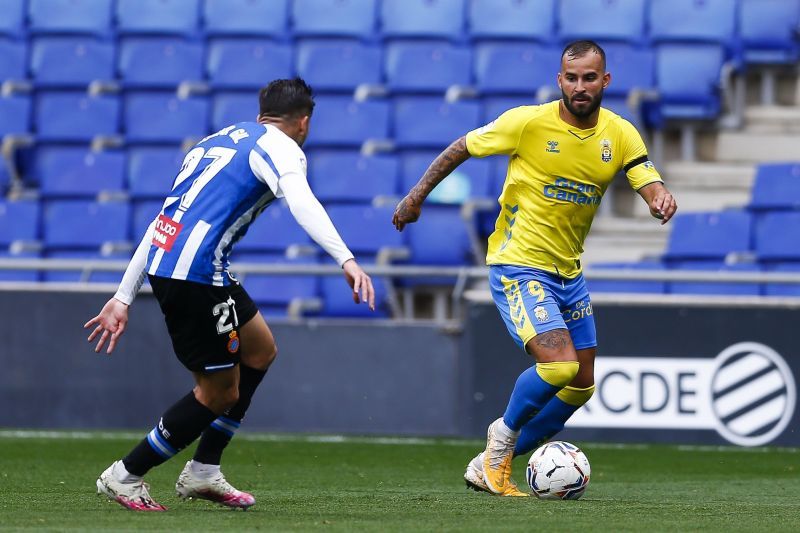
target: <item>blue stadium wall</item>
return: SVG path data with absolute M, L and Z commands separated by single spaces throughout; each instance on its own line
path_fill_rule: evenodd
M 794 333 L 800 309 L 792 307 L 633 306 L 604 304 L 595 306 L 600 348 L 596 370 L 598 392 L 562 436 L 575 440 L 757 445 L 800 445 L 800 416 L 795 406 L 800 369 Z M 517 375 L 529 361 L 513 344 L 492 305 L 470 305 L 461 332 L 429 325 L 404 325 L 392 323 L 311 321 L 272 324 L 280 354 L 254 399 L 246 428 L 265 431 L 428 436 L 482 436 L 488 423 L 501 414 Z M 142 295 L 133 308 L 129 328 L 113 356 L 92 352 L 81 325 L 101 307 L 106 297 L 99 294 L 1 291 L 0 296 L 0 369 L 0 428 L 147 428 L 159 413 L 193 385 L 189 375 L 174 357 L 159 308 L 151 295 Z

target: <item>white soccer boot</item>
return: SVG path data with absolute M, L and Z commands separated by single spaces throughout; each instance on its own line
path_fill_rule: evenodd
M 530 495 L 518 489 L 517 485 L 509 477 L 509 483 L 505 491 L 500 494 L 493 493 L 485 483 L 483 469 L 483 463 L 486 452 L 481 452 L 468 463 L 464 476 L 467 487 L 477 491 L 483 491 L 495 495 L 521 497 L 529 496 Z
M 237 490 L 225 478 L 221 472 L 208 479 L 197 476 L 191 468 L 191 461 L 188 461 L 178 479 L 175 487 L 178 496 L 183 499 L 196 498 L 208 500 L 229 507 L 247 509 L 255 504 L 255 498 L 249 493 Z
M 118 481 L 114 475 L 113 471 L 117 462 L 115 462 L 104 471 L 96 481 L 97 493 L 106 495 L 110 500 L 115 501 L 124 507 L 131 510 L 138 511 L 167 511 L 166 507 L 154 501 L 148 491 L 149 485 L 141 480 L 135 482 L 125 483 Z
M 481 462 L 483 477 L 486 488 L 493 494 L 503 496 L 529 496 L 520 490 L 511 478 L 511 465 L 516 439 L 503 436 L 497 427 L 503 422 L 501 417 L 488 426 L 487 437 L 487 444 Z

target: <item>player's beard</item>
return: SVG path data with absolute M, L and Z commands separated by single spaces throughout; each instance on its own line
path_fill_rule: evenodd
M 566 93 L 562 90 L 562 100 L 568 111 L 578 118 L 586 118 L 592 115 L 600 106 L 603 95 L 603 88 L 596 96 L 586 95 L 590 100 L 588 105 L 583 109 L 579 109 L 574 106 Z

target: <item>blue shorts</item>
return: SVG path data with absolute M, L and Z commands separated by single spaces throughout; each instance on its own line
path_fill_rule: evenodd
M 587 287 L 583 276 L 579 275 L 573 279 L 565 279 L 538 269 L 506 265 L 490 265 L 490 287 L 494 301 L 512 338 L 524 350 L 527 342 L 536 335 L 555 329 L 568 329 L 575 348 L 580 350 L 597 346 L 596 330 L 592 307 Z

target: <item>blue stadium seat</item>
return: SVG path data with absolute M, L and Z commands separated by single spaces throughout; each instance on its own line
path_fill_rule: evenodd
M 40 210 L 38 202 L 28 200 L 10 201 L 0 198 L 0 250 L 4 250 L 15 242 L 20 241 L 27 242 L 39 240 L 39 222 Z
M 94 271 L 86 272 L 79 270 L 46 270 L 41 273 L 42 282 L 68 282 L 72 283 L 81 282 L 118 284 L 122 279 L 124 271 Z M 79 259 L 87 261 L 126 261 L 130 258 L 130 254 L 122 252 L 109 253 L 87 250 L 50 250 L 45 252 L 45 257 L 53 259 Z
M 309 154 L 309 179 L 313 190 L 318 199 L 323 202 L 354 202 L 369 203 L 377 196 L 398 196 L 398 161 L 396 155 L 384 154 L 365 156 L 356 151 L 316 151 Z
M 456 40 L 462 38 L 465 20 L 465 9 L 463 0 L 382 0 L 380 16 L 383 37 L 394 38 L 429 37 Z
M 650 48 L 640 47 L 623 44 L 610 44 L 603 47 L 606 54 L 607 71 L 612 75 L 611 83 L 604 93 L 604 97 L 616 96 L 625 97 L 634 89 L 647 90 L 655 90 L 655 56 Z
M 317 91 L 351 91 L 361 84 L 378 84 L 382 83 L 381 68 L 381 47 L 363 44 L 353 40 L 314 40 L 302 41 L 296 48 L 297 74 L 304 79 Z
M 370 139 L 389 139 L 390 106 L 388 102 L 374 100 L 358 102 L 349 97 L 341 96 L 320 96 L 315 99 L 316 103 L 309 136 L 307 142 L 308 146 L 318 146 L 359 147 L 366 141 Z
M 145 37 L 121 39 L 118 68 L 122 81 L 127 88 L 172 88 L 184 81 L 199 81 L 203 79 L 203 50 L 200 44 L 188 42 L 180 38 L 168 37 Z
M 133 199 L 164 199 L 171 189 L 174 180 L 182 164 L 184 154 L 180 147 L 159 147 L 132 147 L 128 149 L 127 160 L 127 180 L 130 194 Z
M 721 73 L 725 54 L 723 48 L 717 45 L 665 44 L 657 47 L 656 74 L 660 100 L 657 106 L 658 115 L 654 122 L 672 119 L 708 119 L 717 117 L 721 109 L 719 92 Z
M 559 7 L 559 37 L 561 41 L 565 42 L 584 39 L 590 39 L 605 43 L 611 41 L 621 41 L 631 43 L 641 43 L 645 37 L 645 20 L 646 0 L 560 0 Z
M 533 95 L 528 96 L 511 96 L 507 97 L 501 96 L 487 97 L 482 99 L 482 123 L 487 124 L 495 119 L 505 112 L 516 107 L 527 105 L 534 105 L 537 103 Z
M 208 133 L 209 105 L 205 98 L 195 98 L 181 99 L 170 93 L 140 92 L 131 92 L 126 95 L 124 112 L 127 140 L 132 143 L 141 142 L 182 142 L 185 138 L 202 137 Z
M 30 130 L 31 112 L 31 98 L 26 95 L 15 95 L 13 96 L 0 96 L 0 139 L 7 135 L 27 134 Z
M 766 296 L 787 296 L 796 297 L 800 296 L 800 284 L 790 283 L 764 283 L 762 292 Z M 765 266 L 765 271 L 779 273 L 792 273 L 796 274 L 800 273 L 800 262 L 779 262 L 777 263 L 769 264 Z
M 490 196 L 490 187 L 492 166 L 490 160 L 485 158 L 471 158 L 460 165 L 431 192 L 426 201 L 430 203 L 453 204 L 460 204 L 469 199 L 480 198 L 486 198 Z M 418 181 L 439 152 L 431 151 L 418 152 L 410 151 L 402 154 L 401 191 L 409 191 Z
M 7 282 L 35 282 L 39 281 L 39 272 L 36 270 L 8 270 L 2 269 L 0 272 L 0 281 Z M 9 250 L 4 250 L 0 248 L 0 259 L 40 259 L 42 254 L 38 251 L 28 250 L 23 251 Z
M 124 189 L 125 163 L 125 153 L 121 151 L 91 151 L 85 147 L 45 146 L 36 151 L 35 178 L 40 185 L 40 192 L 43 197 L 95 197 L 99 194 L 110 192 L 122 193 Z
M 235 123 L 245 121 L 255 121 L 259 111 L 258 94 L 252 91 L 247 92 L 221 92 L 215 95 L 213 99 L 213 105 L 211 117 L 211 130 L 216 131 Z M 312 118 L 312 132 L 314 125 L 314 118 Z
M 711 42 L 726 45 L 730 44 L 735 35 L 736 23 L 736 2 L 732 0 L 650 0 L 649 18 L 648 18 L 650 38 L 656 42 L 670 41 L 675 42 Z
M 25 0 L 7 0 L 3 2 L 3 7 L 0 11 L 0 35 L 16 36 L 22 33 L 25 28 Z
M 800 211 L 790 212 L 767 212 L 758 218 L 755 227 L 755 251 L 760 261 L 792 261 L 800 260 Z
M 474 39 L 491 39 L 495 40 L 506 39 L 535 40 L 542 42 L 549 42 L 553 34 L 555 23 L 555 0 L 473 0 L 468 3 L 468 14 L 469 34 Z
M 739 40 L 742 47 L 743 59 L 746 64 L 793 64 L 797 62 L 800 49 L 796 32 L 800 26 L 800 2 L 793 0 L 739 0 Z
M 132 206 L 131 231 L 132 241 L 134 246 L 138 246 L 149 226 L 160 212 L 164 204 L 164 200 L 147 200 L 145 201 L 135 201 Z
M 408 233 L 408 245 L 411 250 L 411 263 L 427 265 L 463 265 L 472 263 L 472 255 L 465 225 L 457 208 L 438 206 L 431 206 L 426 208 L 419 222 L 408 226 L 404 233 Z
M 4 197 L 10 185 L 11 178 L 9 172 L 7 163 L 5 158 L 0 157 L 0 198 Z
M 587 283 L 590 292 L 633 293 L 662 294 L 666 292 L 667 284 L 663 281 L 605 280 L 595 279 L 588 278 Z M 609 269 L 628 269 L 636 271 L 645 270 L 661 270 L 666 268 L 660 261 L 646 261 L 645 262 L 627 263 L 609 263 L 593 264 L 592 269 L 602 270 Z
M 288 0 L 204 0 L 203 5 L 203 16 L 206 32 L 211 35 L 250 36 L 260 36 L 281 37 L 286 33 L 288 22 Z
M 35 114 L 35 122 L 39 140 L 52 142 L 67 141 L 76 141 L 87 142 L 97 136 L 117 135 L 119 127 L 120 103 L 116 96 L 107 95 L 99 96 L 90 96 L 83 92 L 60 92 L 53 91 L 38 93 Z
M 480 125 L 480 106 L 478 102 L 472 101 L 460 101 L 452 103 L 446 103 L 443 99 L 435 97 L 405 97 L 396 99 L 394 109 L 395 141 L 400 147 L 410 147 L 443 149 L 456 139 Z
M 373 34 L 375 28 L 376 12 L 376 0 L 294 0 L 292 14 L 294 35 L 299 36 L 337 36 L 367 38 Z
M 537 44 L 523 43 L 484 43 L 476 46 L 474 63 L 476 87 L 483 94 L 527 94 L 532 96 L 542 87 L 557 88 L 556 76 L 560 69 L 560 50 Z
M 34 32 L 60 34 L 83 34 L 104 35 L 110 32 L 112 24 L 112 0 L 29 0 L 28 13 L 30 30 Z
M 9 80 L 19 81 L 27 78 L 27 49 L 24 42 L 7 39 L 0 39 L 0 56 L 3 60 L 0 64 L 0 83 Z
M 312 242 L 309 236 L 296 221 L 287 206 L 282 202 L 276 201 L 268 207 L 250 227 L 247 233 L 236 245 L 236 252 L 264 252 L 283 253 L 289 247 L 294 245 L 309 246 Z
M 244 276 L 238 275 L 251 298 L 257 305 L 288 306 L 294 299 L 312 299 L 318 297 L 319 283 L 315 276 L 297 275 L 273 275 L 252 273 Z M 305 256 L 291 259 L 282 254 L 274 253 L 235 253 L 232 259 L 232 272 L 236 273 L 236 263 L 256 263 L 294 265 L 313 264 L 317 262 L 316 258 Z
M 323 307 L 318 315 L 328 317 L 343 317 L 373 319 L 386 318 L 390 316 L 386 283 L 383 278 L 375 276 L 371 278 L 375 292 L 375 311 L 371 311 L 367 305 L 363 303 L 356 304 L 352 299 L 352 291 L 341 276 L 322 276 L 320 280 L 320 292 L 323 302 Z
M 119 32 L 123 34 L 163 34 L 192 35 L 196 33 L 198 29 L 200 13 L 199 0 L 117 0 L 116 18 Z
M 404 234 L 397 231 L 391 224 L 394 206 L 374 207 L 367 205 L 332 205 L 327 208 L 328 213 L 334 225 L 349 248 L 357 257 L 375 255 L 383 248 L 404 248 Z
M 292 54 L 292 46 L 259 39 L 220 39 L 210 40 L 207 58 L 207 74 L 212 88 L 226 90 L 235 89 L 256 90 L 266 85 L 273 79 L 288 78 L 293 75 Z
M 386 50 L 385 69 L 388 88 L 393 92 L 444 92 L 452 85 L 466 86 L 471 84 L 471 53 L 469 48 L 457 47 L 446 43 L 429 41 L 415 42 L 395 42 L 388 45 Z
M 112 43 L 89 37 L 42 37 L 34 40 L 31 51 L 30 64 L 31 75 L 36 85 L 42 87 L 54 87 L 75 88 L 86 87 L 94 80 L 109 81 L 115 79 L 114 48 Z
M 100 202 L 76 200 L 55 200 L 44 204 L 43 221 L 43 243 L 47 249 L 99 249 L 104 243 L 115 243 L 126 242 L 130 239 L 128 234 L 130 213 L 130 208 L 128 202 Z
M 672 221 L 673 226 L 668 243 L 665 259 L 674 260 L 692 260 L 696 259 L 711 260 L 723 260 L 729 253 L 743 252 L 750 249 L 752 230 L 752 217 L 749 213 L 742 211 L 724 211 L 716 212 L 679 214 Z
M 708 282 L 673 281 L 667 284 L 667 292 L 673 294 L 733 295 L 746 296 L 757 296 L 761 293 L 760 283 Z M 761 271 L 760 265 L 749 263 L 737 263 L 729 265 L 719 261 L 699 260 L 695 261 L 681 261 L 671 265 L 674 269 L 683 270 L 729 272 L 751 272 L 756 273 Z
M 750 209 L 761 210 L 800 209 L 800 163 L 776 163 L 774 164 L 762 164 L 758 166 L 756 176 L 752 187 Z

